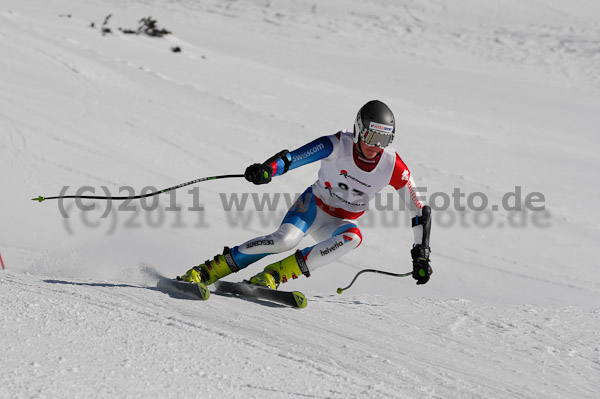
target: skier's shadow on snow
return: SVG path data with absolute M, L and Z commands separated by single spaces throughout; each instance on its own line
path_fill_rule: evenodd
M 144 289 L 162 292 L 175 299 L 199 300 L 196 296 L 187 295 L 183 292 L 178 290 L 169 283 L 169 279 L 163 278 L 160 277 L 156 287 L 151 287 L 139 286 L 122 283 L 99 283 L 77 282 L 62 280 L 55 280 L 51 279 L 43 280 L 45 283 L 54 284 L 58 284 L 80 286 L 98 287 L 107 288 L 129 288 Z M 245 297 L 231 294 L 212 291 L 211 295 L 233 298 L 253 302 L 264 306 L 276 308 L 284 308 L 287 306 L 254 298 Z
M 46 280 L 42 280 L 46 283 L 53 284 L 59 284 L 80 286 L 101 287 L 107 287 L 107 288 L 111 287 L 132 288 L 146 289 L 157 290 L 157 287 L 146 287 L 138 286 L 122 283 L 92 283 L 76 282 L 61 280 L 56 280 L 48 279 Z
M 159 280 L 157 287 L 139 286 L 123 283 L 95 283 L 77 282 L 61 280 L 56 280 L 48 279 L 43 282 L 51 284 L 59 284 L 79 286 L 99 287 L 106 288 L 130 288 L 143 289 L 162 292 L 173 298 L 180 299 L 186 299 L 193 300 L 198 298 L 188 296 L 168 285 L 165 281 Z
M 162 292 L 173 298 L 180 299 L 198 299 L 186 295 L 182 292 L 178 291 L 164 281 L 160 280 L 159 281 L 156 287 L 140 286 L 123 283 L 96 283 L 78 282 L 48 279 L 43 282 L 51 284 L 58 284 L 80 286 L 98 287 L 107 288 L 132 288 L 149 290 Z

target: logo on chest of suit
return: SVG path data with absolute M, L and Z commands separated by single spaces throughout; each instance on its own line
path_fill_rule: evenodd
M 334 197 L 338 200 L 349 205 L 360 207 L 366 206 L 366 202 L 362 202 L 366 199 L 364 192 L 355 189 L 351 189 L 348 185 L 342 182 L 338 182 L 338 188 L 333 188 L 331 183 L 327 181 L 324 183 L 325 187 L 328 191 L 331 197 Z M 356 202 L 355 197 L 361 202 Z
M 342 169 L 339 174 L 340 176 L 344 176 L 344 178 L 352 180 L 366 187 L 371 187 L 371 185 L 360 180 L 350 175 L 349 175 L 347 171 Z

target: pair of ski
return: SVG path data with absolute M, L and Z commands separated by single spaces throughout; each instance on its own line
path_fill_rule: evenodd
M 226 293 L 251 298 L 264 300 L 292 307 L 303 308 L 307 306 L 307 299 L 300 291 L 284 291 L 274 290 L 254 285 L 247 282 L 235 282 L 217 281 L 214 285 L 217 292 Z M 210 292 L 204 283 L 192 283 L 172 278 L 171 282 L 177 289 L 200 300 L 207 300 L 210 296 Z

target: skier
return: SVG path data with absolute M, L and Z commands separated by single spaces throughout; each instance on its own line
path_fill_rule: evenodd
M 256 185 L 269 183 L 273 177 L 282 175 L 291 170 L 321 160 L 317 181 L 305 191 L 288 211 L 278 229 L 271 234 L 255 238 L 233 248 L 225 247 L 223 253 L 189 270 L 178 279 L 190 282 L 201 282 L 208 285 L 261 259 L 268 255 L 281 253 L 295 248 L 305 236 L 310 234 L 317 241 L 316 245 L 297 250 L 294 254 L 269 265 L 248 281 L 253 284 L 277 290 L 279 284 L 298 277 L 302 274 L 308 277 L 315 269 L 338 259 L 359 246 L 363 238 L 355 221 L 366 211 L 368 202 L 386 186 L 391 185 L 405 198 L 405 203 L 410 204 L 414 241 L 411 251 L 413 262 L 413 278 L 420 284 L 428 283 L 432 270 L 429 263 L 429 239 L 431 224 L 431 209 L 420 200 L 415 190 L 415 183 L 407 167 L 393 148 L 388 147 L 395 135 L 395 122 L 393 112 L 382 101 L 374 100 L 365 104 L 356 115 L 353 133 L 343 130 L 333 135 L 321 137 L 291 152 L 281 151 L 261 164 L 253 164 L 246 169 L 245 178 Z

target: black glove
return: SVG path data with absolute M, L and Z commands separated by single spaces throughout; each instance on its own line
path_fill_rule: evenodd
M 273 171 L 270 165 L 264 164 L 260 164 L 256 163 L 248 167 L 247 168 L 244 175 L 245 179 L 257 185 L 266 184 L 270 182 L 272 178 Z
M 413 262 L 413 268 L 412 277 L 417 281 L 416 285 L 421 285 L 428 282 L 432 273 L 432 269 L 429 264 L 429 260 L 430 248 L 417 244 L 411 251 Z
M 284 168 L 281 172 L 277 171 L 279 176 L 287 172 L 292 162 L 287 158 L 288 150 L 283 150 L 261 164 L 253 164 L 246 169 L 244 176 L 248 181 L 257 185 L 266 184 L 270 182 L 274 173 L 273 168 L 270 166 L 279 159 L 283 160 Z

